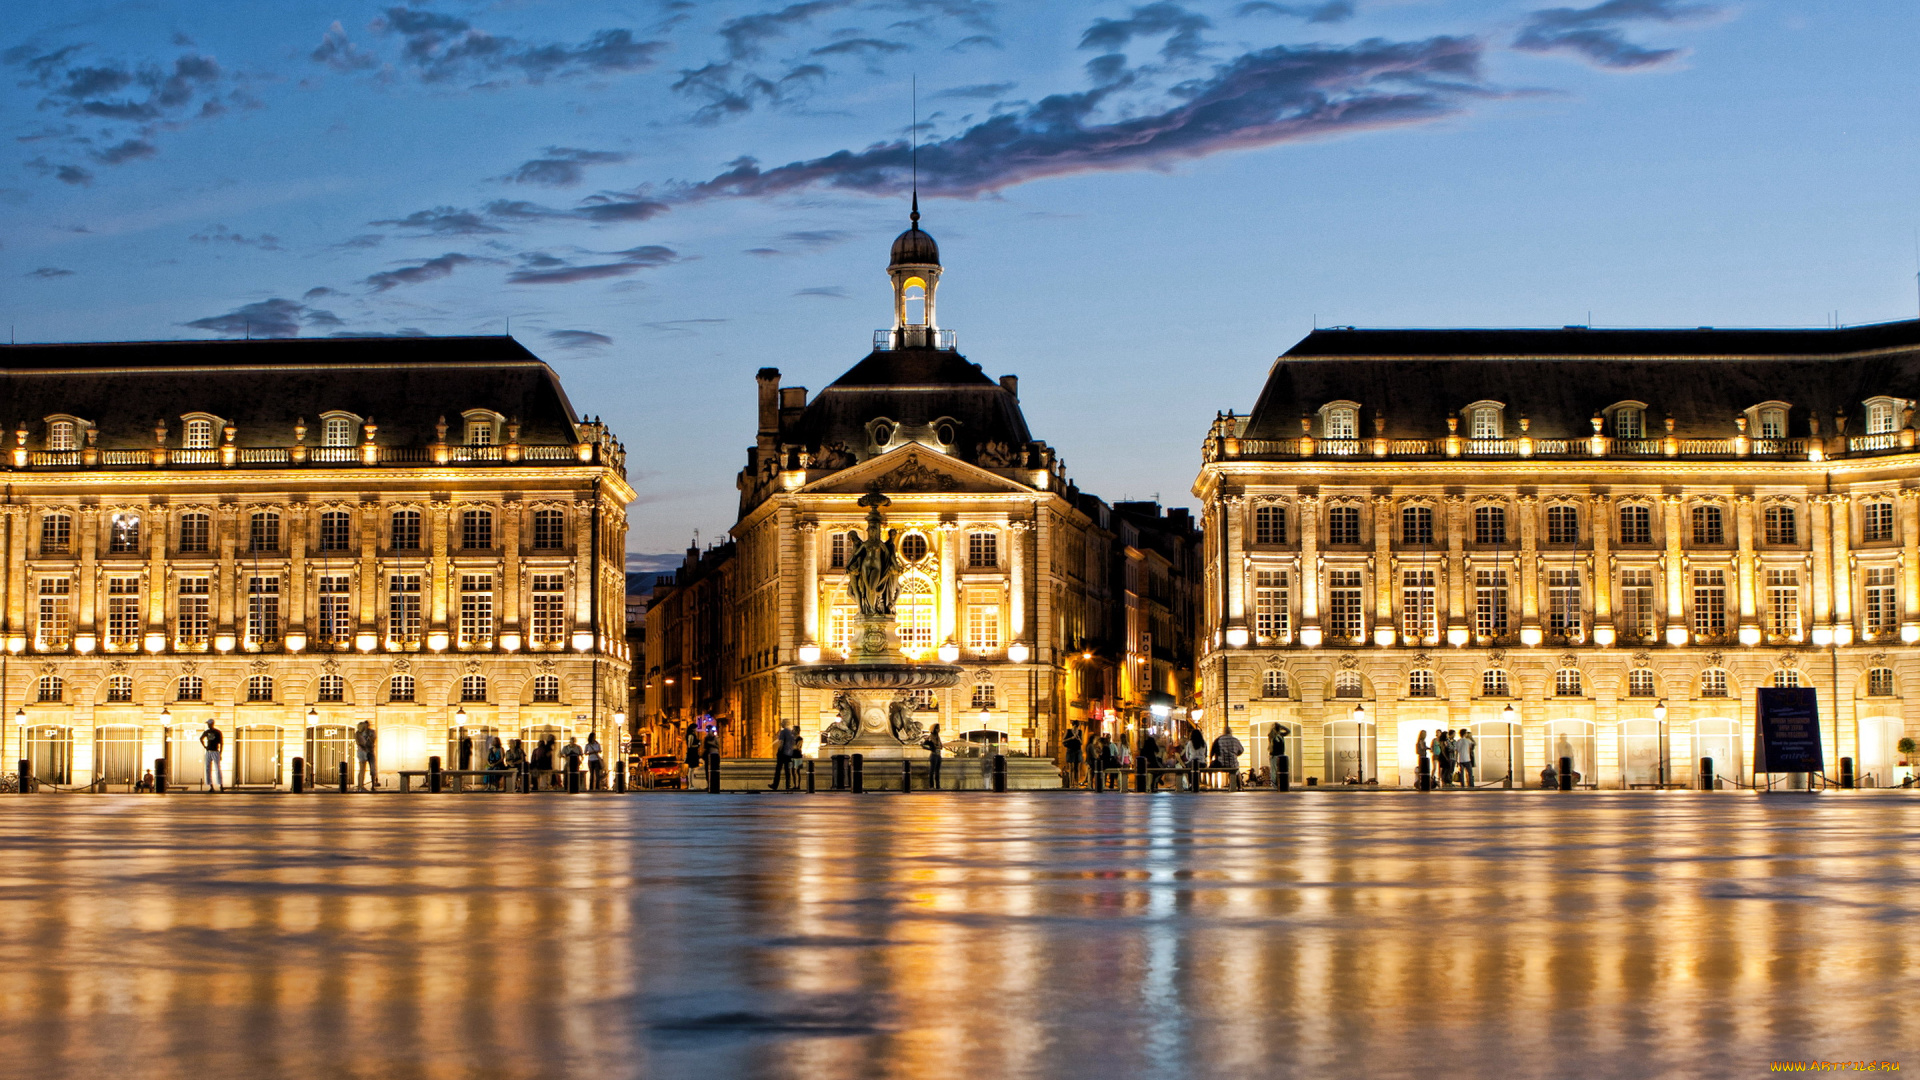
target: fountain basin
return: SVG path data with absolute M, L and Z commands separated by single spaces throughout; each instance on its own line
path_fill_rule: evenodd
M 792 670 L 797 685 L 809 688 L 843 690 L 910 690 L 945 688 L 957 684 L 964 670 L 958 665 L 895 662 L 833 663 L 797 666 Z

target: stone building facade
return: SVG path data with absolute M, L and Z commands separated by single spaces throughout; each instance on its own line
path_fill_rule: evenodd
M 1468 727 L 1478 736 L 1480 783 L 1537 783 L 1543 765 L 1570 756 L 1583 784 L 1607 787 L 1698 784 L 1700 759 L 1712 758 L 1720 786 L 1750 782 L 1757 687 L 1816 687 L 1830 775 L 1847 756 L 1867 784 L 1894 784 L 1905 772 L 1895 744 L 1920 724 L 1906 692 L 1920 683 L 1920 469 L 1911 417 L 1920 391 L 1920 322 L 1829 330 L 1559 331 L 1316 331 L 1278 360 L 1252 412 L 1215 419 L 1194 490 L 1202 502 L 1207 551 L 1203 675 L 1207 727 L 1231 724 L 1264 766 L 1271 725 L 1284 725 L 1297 779 L 1412 784 L 1417 733 Z
M 0 689 L 6 760 L 26 759 L 42 783 L 127 785 L 164 757 L 178 785 L 201 780 L 199 734 L 211 718 L 224 732 L 226 782 L 259 788 L 286 784 L 296 755 L 327 780 L 348 756 L 350 729 L 365 719 L 379 731 L 379 771 L 389 777 L 439 754 L 452 768 L 463 727 L 483 761 L 486 737 L 587 736 L 617 747 L 627 686 L 621 561 L 629 502 L 622 448 L 602 425 L 577 418 L 553 371 L 509 337 L 9 346 L 0 351 L 6 415 L 19 418 L 4 460 L 9 493 L 0 509 L 0 599 L 5 649 Z

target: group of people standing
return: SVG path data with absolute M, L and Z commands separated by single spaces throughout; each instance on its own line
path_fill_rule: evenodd
M 1469 729 L 1441 729 L 1429 743 L 1425 729 L 1418 732 L 1415 743 L 1415 750 L 1420 766 L 1419 773 L 1429 781 L 1447 787 L 1455 786 L 1456 777 L 1460 786 L 1471 789 L 1475 783 L 1475 774 L 1477 743 Z
M 1166 772 L 1180 770 L 1178 784 L 1184 791 L 1194 783 L 1193 770 L 1222 769 L 1238 772 L 1240 756 L 1245 753 L 1244 744 L 1227 729 L 1209 745 L 1202 731 L 1189 725 L 1185 736 L 1176 738 L 1165 749 L 1151 729 L 1142 734 L 1137 759 L 1127 741 L 1102 731 L 1093 732 L 1091 746 L 1077 725 L 1063 735 L 1064 786 L 1112 790 L 1125 786 L 1121 774 L 1143 766 L 1155 790 Z

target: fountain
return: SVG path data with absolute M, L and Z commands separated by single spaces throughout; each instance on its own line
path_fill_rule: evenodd
M 857 753 L 869 759 L 899 759 L 917 751 L 925 733 L 913 714 L 912 691 L 950 687 L 958 682 L 963 669 L 949 664 L 912 662 L 901 653 L 895 625 L 895 606 L 902 566 L 896 546 L 897 530 L 886 530 L 882 511 L 891 501 L 875 486 L 857 504 L 868 508 L 867 533 L 850 555 L 847 565 L 848 591 L 860 609 L 846 661 L 801 665 L 793 673 L 799 686 L 835 691 L 833 707 L 838 717 L 823 729 L 817 757 Z

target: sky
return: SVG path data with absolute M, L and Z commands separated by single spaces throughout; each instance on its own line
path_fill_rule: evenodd
M 723 536 L 738 511 L 734 478 L 755 435 L 755 371 L 767 366 L 816 391 L 858 361 L 890 318 L 886 248 L 905 223 L 915 142 L 924 223 L 943 250 L 940 321 L 989 375 L 1017 374 L 1028 421 L 1085 491 L 1187 506 L 1203 433 L 1217 411 L 1249 409 L 1276 357 L 1317 326 L 1817 326 L 1913 318 L 1920 303 L 1920 67 L 1920 6 L 1904 0 L 1819 5 L 1771 0 L 1606 0 L 1592 5 L 1382 0 L 1015 4 L 985 0 L 804 0 L 798 3 L 282 0 L 273 4 L 11 0 L 0 43 L 0 310 L 17 342 L 333 335 L 510 333 L 556 368 L 579 411 L 604 418 L 629 449 L 631 567 L 652 569 Z

